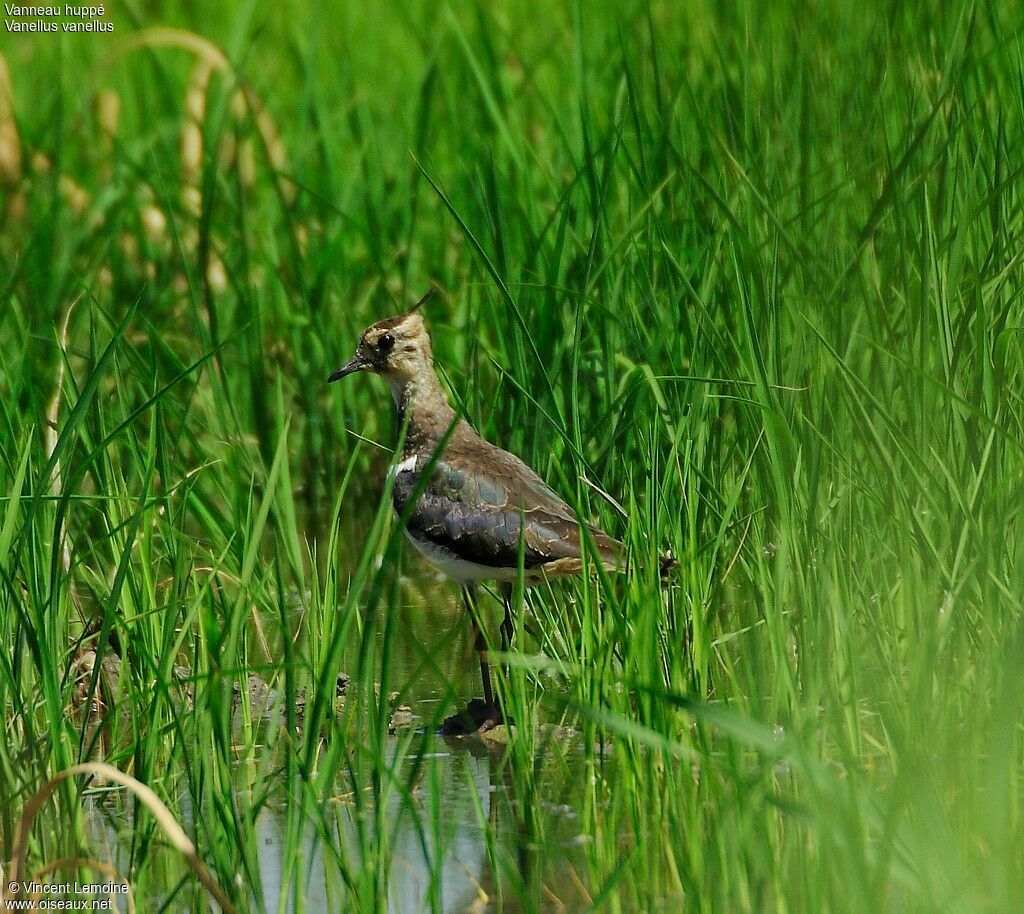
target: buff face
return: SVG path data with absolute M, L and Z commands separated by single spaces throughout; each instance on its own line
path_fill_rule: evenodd
M 412 380 L 432 364 L 429 338 L 423 319 L 417 312 L 413 311 L 377 322 L 366 329 L 361 337 L 354 356 L 327 379 L 331 383 L 357 371 L 369 371 L 386 377 L 389 381 L 401 384 Z

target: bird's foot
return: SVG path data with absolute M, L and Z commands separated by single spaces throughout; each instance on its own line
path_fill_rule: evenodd
M 499 705 L 496 701 L 489 704 L 480 699 L 473 699 L 468 704 L 466 708 L 447 718 L 441 724 L 440 731 L 441 735 L 467 735 L 473 733 L 484 733 L 500 725 L 505 722 Z

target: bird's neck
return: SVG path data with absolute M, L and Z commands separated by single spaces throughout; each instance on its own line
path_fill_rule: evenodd
M 432 365 L 425 365 L 415 376 L 406 378 L 388 376 L 387 380 L 393 394 L 400 421 L 409 420 L 404 450 L 406 454 L 426 450 L 433 450 L 446 435 L 450 427 L 456 420 L 456 416 L 440 384 Z

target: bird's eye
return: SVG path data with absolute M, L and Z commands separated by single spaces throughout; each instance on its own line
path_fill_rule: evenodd
M 377 347 L 381 352 L 386 352 L 392 349 L 395 344 L 395 340 L 392 334 L 388 333 L 384 333 L 378 340 Z

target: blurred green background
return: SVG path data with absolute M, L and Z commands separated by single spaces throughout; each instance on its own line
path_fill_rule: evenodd
M 1024 905 L 1020 494 L 1022 490 L 1021 187 L 1024 152 L 1022 13 L 1015 3 L 550 3 L 115 4 L 112 35 L 0 35 L 0 787 L 0 857 L 10 858 L 19 814 L 35 789 L 78 760 L 103 759 L 151 785 L 185 827 L 206 864 L 240 909 L 1011 912 Z M 534 590 L 501 694 L 518 726 L 490 744 L 441 741 L 431 727 L 474 692 L 474 658 L 454 592 L 404 549 L 381 493 L 398 430 L 384 385 L 367 376 L 326 387 L 366 324 L 408 306 L 434 283 L 445 293 L 427 307 L 438 366 L 456 404 L 482 434 L 526 459 L 582 512 L 628 542 L 630 573 Z M 203 892 L 140 806 L 81 781 L 60 790 L 31 826 L 27 871 L 71 855 L 112 858 L 149 910 L 203 908 Z M 671 582 L 658 582 L 656 555 L 670 548 L 681 564 Z M 417 727 L 388 732 L 397 706 L 409 704 Z M 339 672 L 352 676 L 343 700 L 335 701 Z

